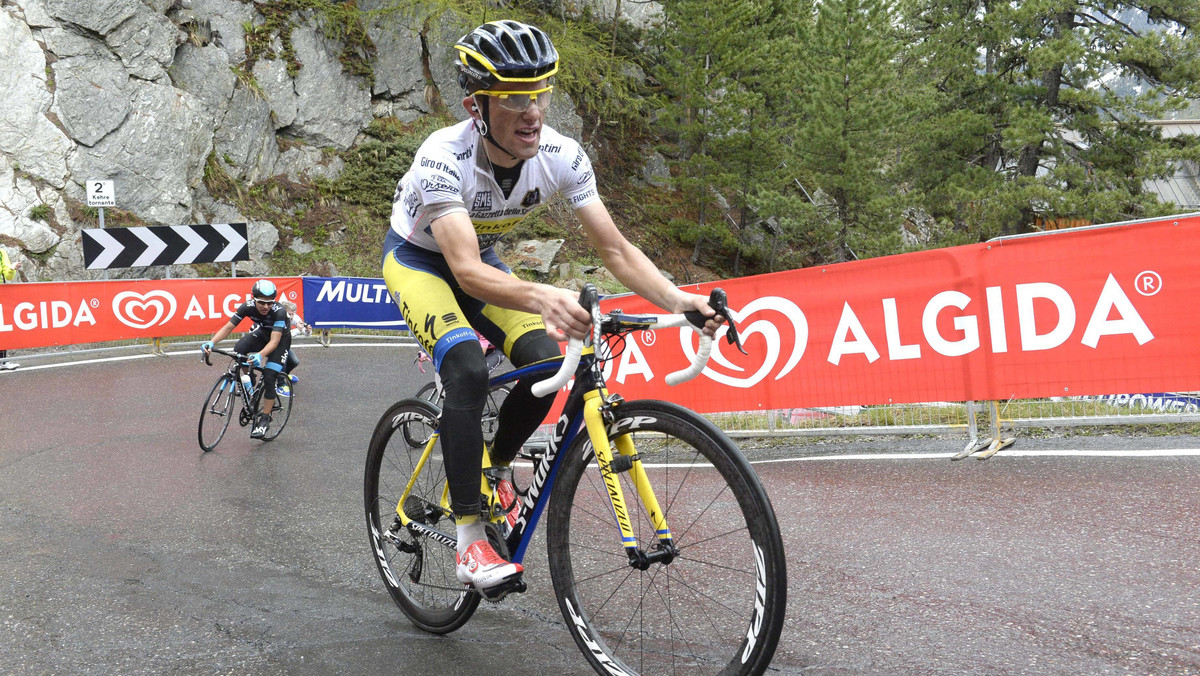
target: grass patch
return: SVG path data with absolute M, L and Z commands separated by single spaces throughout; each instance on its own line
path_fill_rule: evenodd
M 288 76 L 295 77 L 303 67 L 296 54 L 292 39 L 293 15 L 311 12 L 315 15 L 323 35 L 340 43 L 343 49 L 338 56 L 344 72 L 362 79 L 368 90 L 375 84 L 372 62 L 377 49 L 368 35 L 364 21 L 365 14 L 353 1 L 323 0 L 269 0 L 256 3 L 255 7 L 264 18 L 263 23 L 244 22 L 243 26 L 247 54 L 245 69 L 251 72 L 256 59 L 263 58 L 284 60 Z
M 31 219 L 41 221 L 46 223 L 53 212 L 51 207 L 43 203 L 35 206 L 30 209 L 29 216 Z

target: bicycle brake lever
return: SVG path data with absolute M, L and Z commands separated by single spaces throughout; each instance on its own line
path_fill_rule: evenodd
M 726 337 L 727 342 L 734 345 L 744 354 L 748 354 L 743 347 L 733 318 L 728 307 L 726 293 L 720 288 L 714 288 L 711 292 L 708 302 L 709 306 L 719 315 L 723 316 L 728 326 Z M 702 328 L 708 318 L 698 311 L 687 311 L 683 313 L 693 325 Z
M 736 346 L 739 351 L 743 354 L 748 354 L 742 344 L 733 318 L 727 304 L 727 296 L 723 289 L 719 288 L 715 288 L 710 292 L 709 304 L 717 313 L 724 317 L 728 326 L 726 337 L 727 342 Z
M 599 308 L 599 294 L 594 285 L 590 283 L 586 283 L 580 292 L 579 299 L 579 304 L 590 313 L 592 321 L 591 334 L 593 346 L 598 344 L 600 339 L 601 320 Z

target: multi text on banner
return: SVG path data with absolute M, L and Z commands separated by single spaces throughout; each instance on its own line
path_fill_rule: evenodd
M 358 328 L 396 330 L 408 330 L 399 309 L 390 296 L 386 285 L 382 279 L 341 277 L 328 278 L 304 278 L 303 285 L 307 321 L 313 326 L 320 329 L 335 328 Z

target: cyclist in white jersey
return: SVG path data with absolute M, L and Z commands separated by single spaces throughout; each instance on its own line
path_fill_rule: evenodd
M 411 168 L 398 183 L 384 249 L 383 276 L 413 335 L 433 358 L 445 390 L 440 428 L 445 465 L 458 534 L 458 580 L 484 590 L 517 579 L 523 567 L 500 558 L 488 542 L 480 516 L 480 478 L 483 443 L 480 421 L 485 401 L 488 372 L 475 330 L 500 347 L 517 368 L 561 354 L 556 340 L 585 337 L 592 317 L 578 304 L 576 292 L 518 279 L 493 251 L 493 244 L 530 211 L 558 192 L 568 200 L 608 270 L 631 290 L 672 314 L 696 309 L 710 318 L 704 330 L 711 337 L 723 320 L 708 306 L 706 298 L 677 289 L 620 233 L 598 195 L 590 161 L 578 143 L 543 125 L 543 114 L 550 101 L 559 58 L 549 38 L 541 29 L 514 21 L 494 21 L 478 27 L 456 42 L 458 75 L 468 120 L 432 133 L 416 152 Z M 516 383 L 502 407 L 491 452 L 493 463 L 506 468 L 546 415 L 553 401 L 532 397 L 529 378 Z M 517 509 L 515 490 L 502 471 L 497 491 L 506 508 Z

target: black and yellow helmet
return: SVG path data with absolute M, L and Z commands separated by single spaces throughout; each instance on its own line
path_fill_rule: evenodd
M 510 20 L 501 20 L 483 24 L 458 40 L 454 47 L 458 54 L 459 85 L 468 92 L 490 88 L 499 82 L 534 82 L 554 75 L 558 68 L 558 55 L 548 35 L 537 27 Z

